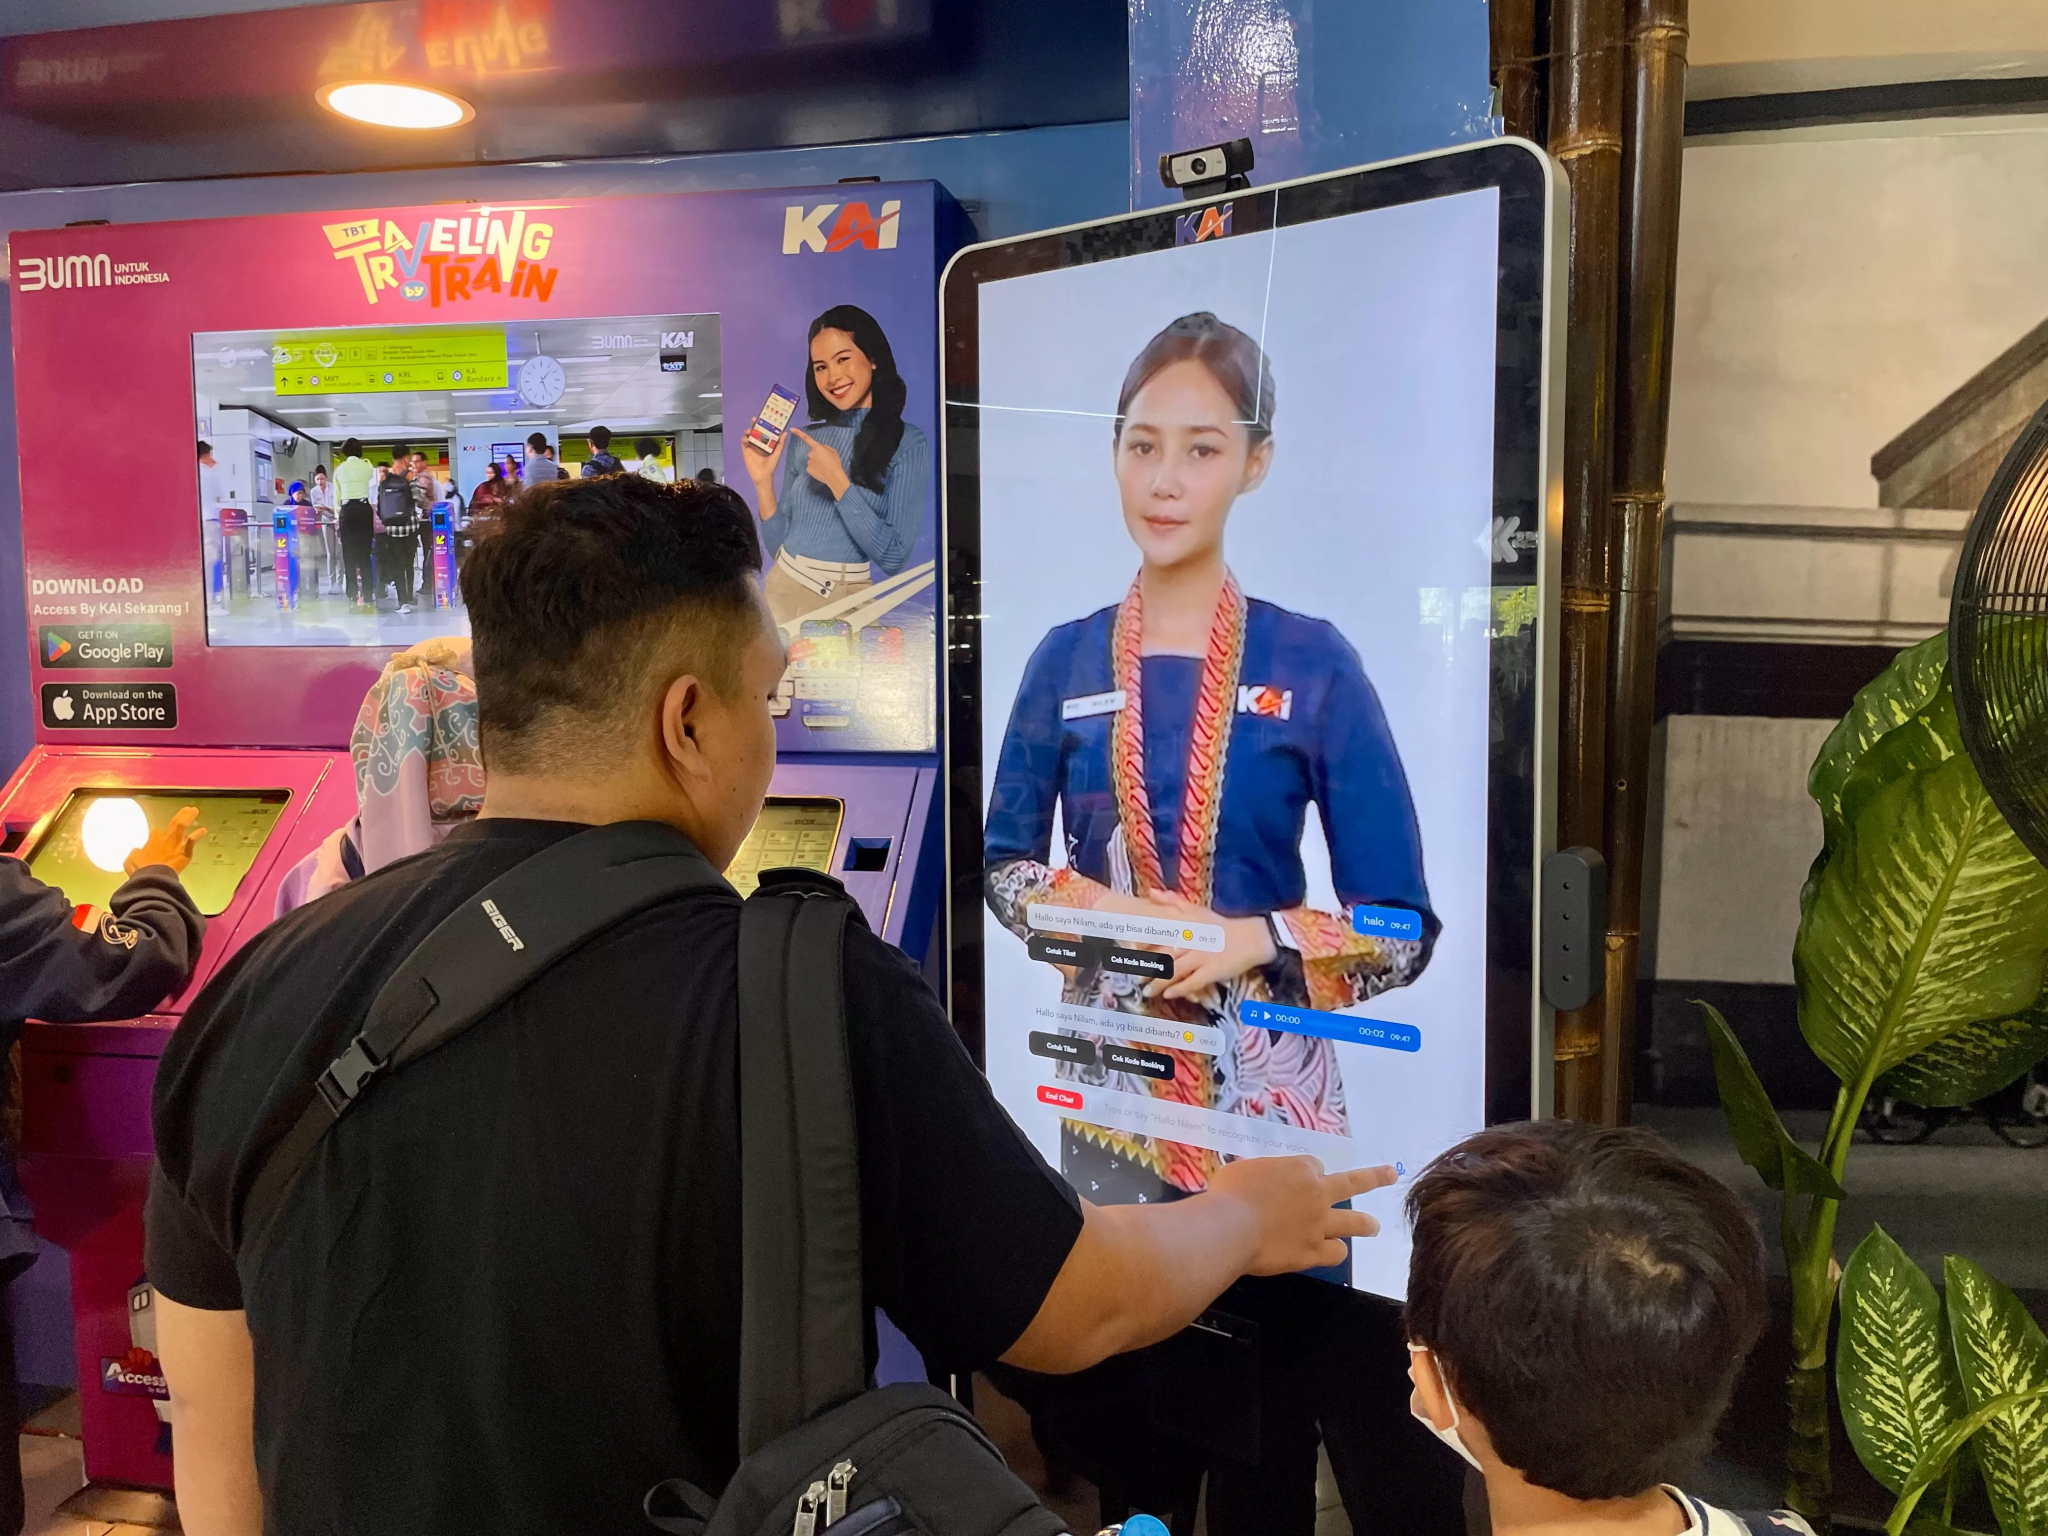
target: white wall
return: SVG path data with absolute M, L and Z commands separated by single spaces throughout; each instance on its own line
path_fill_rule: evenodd
M 1845 508 L 1877 505 L 1870 455 L 2048 315 L 2048 119 L 2036 117 L 1898 124 L 1694 142 L 1685 150 L 1668 487 L 1673 501 Z

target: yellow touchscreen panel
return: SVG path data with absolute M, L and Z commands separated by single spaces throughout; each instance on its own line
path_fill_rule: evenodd
M 215 917 L 226 910 L 291 797 L 285 790 L 214 791 L 96 788 L 75 790 L 26 856 L 29 869 L 37 878 L 62 890 L 71 903 L 104 906 L 126 878 L 124 858 L 186 805 L 199 809 L 195 827 L 205 831 L 180 879 L 203 914 Z
M 725 874 L 729 882 L 745 897 L 757 887 L 760 870 L 795 866 L 828 873 L 844 810 L 842 801 L 828 797 L 770 797 Z

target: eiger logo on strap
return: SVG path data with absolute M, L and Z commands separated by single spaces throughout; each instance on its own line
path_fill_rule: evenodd
M 901 201 L 892 200 L 882 203 L 879 219 L 865 202 L 826 203 L 813 206 L 787 205 L 781 253 L 791 256 L 807 250 L 818 254 L 857 248 L 869 250 L 894 250 L 899 242 Z
M 501 935 L 514 951 L 522 951 L 526 946 L 492 899 L 485 899 L 482 903 L 482 907 Z

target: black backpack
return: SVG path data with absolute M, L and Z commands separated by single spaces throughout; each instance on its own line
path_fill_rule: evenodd
M 742 1222 L 741 1466 L 719 1496 L 677 1479 L 650 1489 L 643 1505 L 651 1526 L 674 1536 L 823 1536 L 1064 1536 L 1067 1527 L 1013 1475 L 974 1418 L 946 1392 L 920 1382 L 868 1388 L 857 1143 L 845 1031 L 842 958 L 845 923 L 864 921 L 837 881 L 806 870 L 767 871 L 743 907 L 739 941 Z M 629 915 L 691 889 L 731 889 L 685 837 L 667 826 L 639 821 L 595 828 L 555 843 L 497 879 L 437 926 L 380 990 L 361 1033 L 319 1077 L 311 1103 L 264 1163 L 243 1205 L 241 1229 L 248 1239 L 261 1236 L 326 1132 L 380 1077 L 454 1038 L 560 959 Z

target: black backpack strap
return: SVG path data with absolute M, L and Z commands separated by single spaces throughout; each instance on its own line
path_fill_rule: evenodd
M 398 968 L 374 999 L 361 1032 L 319 1076 L 311 1100 L 286 1136 L 271 1150 L 244 1200 L 239 1231 L 245 1236 L 263 1230 L 327 1131 L 354 1106 L 377 1078 L 450 1041 L 561 959 L 616 923 L 664 899 L 695 889 L 731 889 L 683 834 L 657 822 L 627 822 L 593 828 L 554 843 L 502 875 L 440 923 Z
M 744 903 L 739 938 L 739 1034 L 743 1266 L 739 1447 L 742 1458 L 867 1386 L 857 1138 L 844 1013 L 843 950 L 852 902 L 830 877 L 778 870 Z

